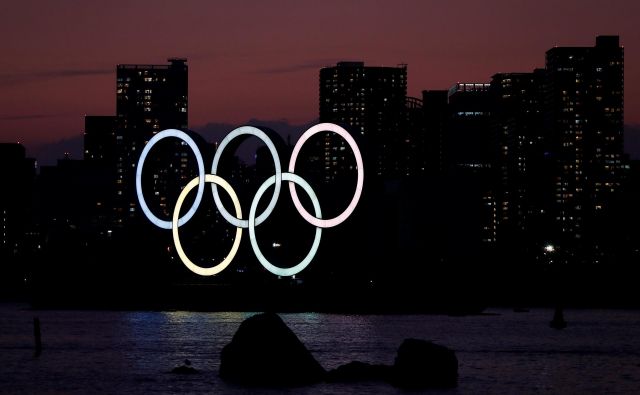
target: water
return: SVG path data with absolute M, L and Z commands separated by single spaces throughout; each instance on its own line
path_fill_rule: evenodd
M 325 368 L 330 369 L 353 360 L 375 363 L 392 364 L 398 347 L 404 338 L 412 337 L 432 340 L 455 350 L 460 364 L 459 388 L 428 392 L 449 394 L 596 393 L 620 394 L 640 393 L 640 311 L 569 310 L 564 313 L 570 327 L 562 331 L 550 330 L 548 323 L 554 313 L 548 309 L 534 309 L 528 313 L 516 313 L 506 309 L 488 309 L 490 315 L 455 317 L 436 315 L 382 315 L 282 314 L 283 318 Z M 80 394 L 93 393 L 151 393 L 236 394 L 255 393 L 256 389 L 246 389 L 224 383 L 218 376 L 220 350 L 229 341 L 242 320 L 252 314 L 246 313 L 66 311 L 29 311 L 24 305 L 0 304 L 0 393 Z M 264 393 L 321 394 L 400 394 L 405 392 L 384 383 L 322 384 L 288 390 L 259 390 Z M 41 319 L 43 351 L 39 358 L 33 358 L 33 318 L 36 314 Z M 166 373 L 182 363 L 186 357 L 203 374 L 190 376 L 180 376 Z

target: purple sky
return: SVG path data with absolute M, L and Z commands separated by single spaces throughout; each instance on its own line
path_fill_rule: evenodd
M 32 154 L 42 145 L 80 137 L 85 115 L 107 115 L 115 113 L 115 65 L 119 63 L 165 63 L 168 57 L 188 57 L 190 98 L 189 122 L 192 129 L 211 123 L 241 124 L 252 118 L 264 120 L 286 120 L 293 124 L 302 124 L 318 117 L 318 69 L 341 60 L 362 60 L 371 65 L 408 64 L 408 94 L 418 97 L 423 89 L 444 89 L 458 81 L 488 81 L 495 72 L 527 71 L 544 66 L 544 51 L 554 46 L 593 46 L 597 34 L 619 34 L 625 49 L 625 124 L 640 124 L 640 29 L 638 25 L 640 1 L 367 1 L 50 1 L 13 1 L 0 2 L 0 142 L 23 142 Z

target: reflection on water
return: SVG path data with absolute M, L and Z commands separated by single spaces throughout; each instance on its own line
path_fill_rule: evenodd
M 547 327 L 553 312 L 544 308 L 523 313 L 495 309 L 496 315 L 457 317 L 430 315 L 380 315 L 282 314 L 283 318 L 325 368 L 331 369 L 353 360 L 392 364 L 398 347 L 404 338 L 413 337 L 433 340 L 456 350 L 460 365 L 459 388 L 444 393 L 577 393 L 632 393 L 640 387 L 640 313 L 635 311 L 582 310 L 565 312 L 570 327 L 560 332 Z M 20 305 L 0 304 L 0 393 L 150 393 L 251 393 L 245 389 L 225 384 L 217 377 L 220 350 L 228 343 L 242 321 L 253 313 L 61 311 L 31 311 Z M 288 391 L 292 393 L 403 393 L 388 385 L 379 383 L 323 384 Z M 40 358 L 33 358 L 33 318 L 36 314 L 41 319 L 43 352 Z M 188 358 L 203 374 L 181 377 L 166 373 Z M 260 391 L 274 394 L 282 391 Z

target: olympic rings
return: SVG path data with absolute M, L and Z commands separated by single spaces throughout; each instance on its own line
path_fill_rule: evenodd
M 178 221 L 180 209 L 187 195 L 195 186 L 200 184 L 200 178 L 196 177 L 187 184 L 179 196 L 174 210 L 172 224 L 172 230 L 173 238 L 176 250 L 183 263 L 192 271 L 197 274 L 204 276 L 214 275 L 225 269 L 231 262 L 235 256 L 238 250 L 242 233 L 242 228 L 238 227 L 236 231 L 236 235 L 231 249 L 228 255 L 224 258 L 222 262 L 215 266 L 210 268 L 203 268 L 195 264 L 187 257 L 182 248 L 178 230 L 179 228 Z M 239 200 L 232 187 L 223 179 L 216 175 L 208 174 L 205 177 L 205 182 L 215 184 L 219 184 L 230 196 L 233 202 L 237 217 L 242 217 Z
M 212 174 L 216 174 L 221 155 L 225 147 L 235 138 L 243 134 L 255 136 L 262 140 L 270 151 L 274 161 L 275 175 L 275 189 L 271 200 L 268 206 L 265 210 L 256 220 L 256 225 L 260 225 L 272 212 L 279 196 L 281 185 L 281 166 L 279 156 L 274 144 L 268 136 L 261 130 L 251 126 L 244 126 L 235 129 L 225 137 L 218 147 L 213 160 L 212 169 Z M 216 184 L 212 184 L 213 196 L 217 207 L 221 215 L 231 224 L 237 227 L 248 228 L 248 220 L 244 220 L 233 217 L 223 206 L 217 191 Z
M 195 142 L 185 133 L 179 130 L 173 129 L 167 129 L 155 135 L 145 146 L 140 157 L 136 171 L 136 189 L 141 208 L 149 220 L 157 226 L 164 229 L 171 229 L 172 225 L 171 221 L 162 220 L 155 216 L 149 209 L 144 198 L 142 191 L 141 181 L 144 162 L 151 148 L 158 142 L 164 138 L 169 137 L 175 137 L 180 139 L 187 143 L 192 150 L 196 157 L 198 168 L 199 180 L 200 180 L 196 197 L 192 206 L 183 218 L 179 218 L 178 226 L 181 226 L 191 219 L 195 213 L 201 201 L 204 189 L 205 175 L 203 159 L 201 154 Z
M 167 129 L 154 136 L 143 149 L 136 171 L 136 191 L 143 213 L 155 225 L 164 229 L 171 229 L 177 254 L 188 269 L 199 275 L 208 276 L 220 273 L 231 263 L 238 250 L 243 228 L 248 228 L 251 246 L 258 261 L 270 272 L 279 276 L 292 276 L 300 272 L 311 262 L 318 250 L 321 237 L 322 229 L 336 226 L 345 221 L 353 212 L 362 194 L 364 177 L 363 162 L 360 151 L 353 137 L 342 127 L 329 123 L 321 123 L 310 128 L 303 134 L 294 147 L 287 172 L 282 172 L 279 155 L 273 142 L 263 130 L 250 126 L 243 126 L 235 129 L 224 138 L 215 154 L 212 165 L 212 174 L 205 174 L 202 155 L 193 139 L 184 132 L 174 129 Z M 355 156 L 358 175 L 355 193 L 347 208 L 335 218 L 322 219 L 320 204 L 314 191 L 306 181 L 294 173 L 296 161 L 303 145 L 311 136 L 324 131 L 333 132 L 345 139 Z M 176 203 L 171 221 L 162 220 L 154 215 L 147 206 L 142 190 L 142 170 L 148 153 L 156 143 L 166 137 L 173 137 L 183 140 L 195 154 L 198 167 L 198 176 L 191 180 L 181 192 Z M 254 228 L 264 222 L 273 211 L 279 197 L 282 181 L 289 181 L 289 190 L 296 209 L 305 220 L 316 227 L 315 237 L 310 250 L 303 260 L 291 268 L 282 268 L 274 265 L 266 259 L 259 248 Z M 220 264 L 208 268 L 200 267 L 191 261 L 185 254 L 181 244 L 178 229 L 193 217 L 201 202 L 205 183 L 211 183 L 214 201 L 219 212 L 229 223 L 237 228 L 235 238 L 230 251 Z M 259 188 L 252 201 L 248 218 L 243 220 L 239 200 L 231 185 L 216 174 L 222 153 L 232 140 L 242 135 L 252 135 L 262 140 L 270 151 L 274 162 L 275 174 L 267 179 Z M 308 195 L 314 207 L 315 216 L 308 213 L 301 203 L 297 195 L 295 184 L 299 185 Z M 221 186 L 231 197 L 235 211 L 235 217 L 224 208 L 219 196 L 217 185 Z M 271 185 L 274 185 L 274 193 L 265 211 L 256 217 L 257 207 L 262 196 Z M 193 204 L 184 216 L 180 218 L 180 210 L 187 195 L 198 184 L 198 190 Z
M 311 224 L 321 228 L 328 228 L 338 225 L 348 218 L 354 210 L 360 198 L 362 191 L 364 179 L 362 156 L 354 139 L 346 130 L 337 125 L 329 123 L 321 123 L 310 128 L 300 137 L 293 150 L 289 166 L 289 172 L 294 174 L 296 160 L 301 149 L 305 142 L 312 136 L 323 131 L 330 131 L 336 133 L 346 140 L 355 155 L 357 170 L 357 179 L 356 190 L 352 199 L 348 207 L 341 214 L 334 218 L 326 220 L 314 217 L 308 213 L 302 205 L 297 195 L 294 183 L 289 183 L 290 192 L 295 206 L 304 219 Z
M 276 275 L 285 276 L 292 276 L 300 272 L 308 265 L 315 255 L 319 246 L 322 231 L 321 227 L 316 227 L 316 232 L 312 246 L 308 254 L 300 263 L 293 267 L 289 268 L 281 268 L 273 265 L 266 259 L 259 248 L 255 234 L 255 226 L 258 222 L 255 218 L 255 212 L 260 199 L 268 187 L 272 184 L 277 183 L 277 177 L 274 175 L 264 182 L 255 195 L 251 205 L 249 216 L 249 229 L 250 241 L 256 256 L 261 264 L 268 270 Z M 308 194 L 313 204 L 316 216 L 320 219 L 321 215 L 320 205 L 317 197 L 309 184 L 298 175 L 291 173 L 282 173 L 282 180 L 289 181 L 300 185 Z

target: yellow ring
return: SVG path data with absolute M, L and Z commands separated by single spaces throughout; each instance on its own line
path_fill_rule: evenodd
M 199 185 L 199 177 L 194 177 L 185 187 L 180 194 L 177 200 L 172 219 L 172 231 L 175 247 L 179 257 L 188 269 L 197 274 L 204 276 L 209 276 L 217 274 L 224 270 L 228 266 L 235 256 L 238 250 L 242 233 L 242 228 L 237 228 L 235 239 L 232 247 L 228 255 L 218 265 L 208 268 L 201 267 L 195 264 L 186 256 L 181 245 L 178 230 L 178 225 L 180 209 L 187 195 L 195 186 Z M 213 183 L 219 185 L 228 193 L 232 200 L 236 213 L 236 218 L 242 218 L 240 203 L 232 187 L 223 179 L 216 175 L 205 174 L 205 183 Z

